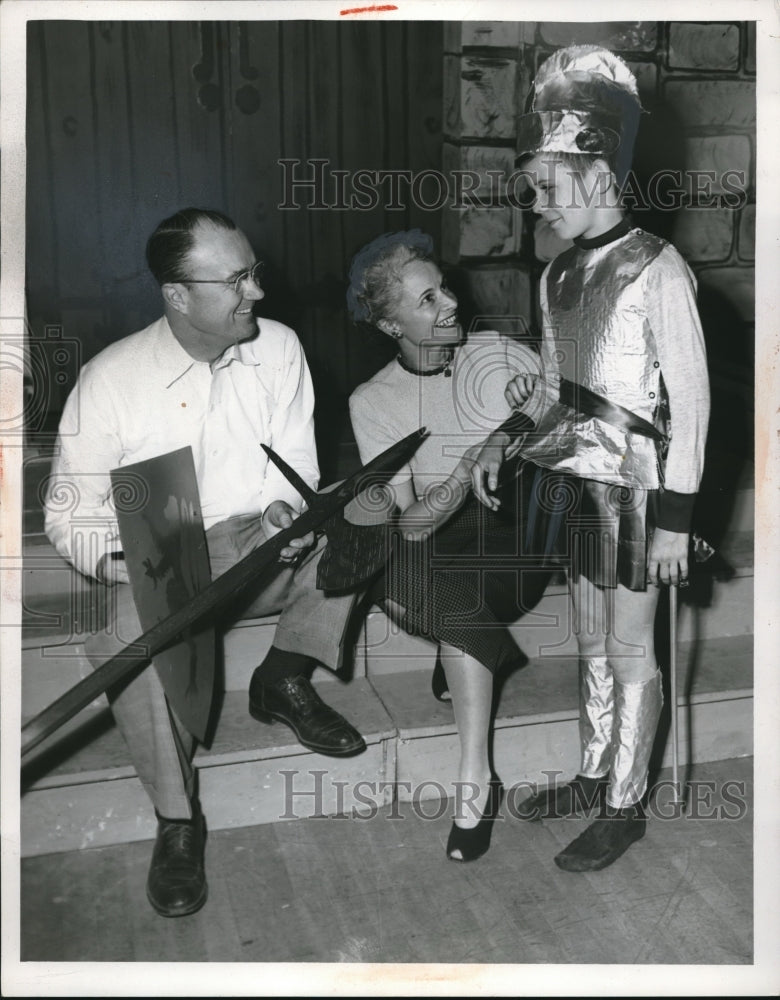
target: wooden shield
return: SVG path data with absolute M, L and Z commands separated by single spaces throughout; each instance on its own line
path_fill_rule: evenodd
M 189 604 L 193 597 L 211 583 L 210 566 L 191 447 L 185 448 L 111 471 L 114 501 L 124 554 L 138 616 L 145 632 Z M 204 741 L 213 698 L 215 674 L 215 629 L 208 626 L 185 630 L 181 641 L 155 654 L 153 662 L 170 703 L 183 725 L 199 740 Z

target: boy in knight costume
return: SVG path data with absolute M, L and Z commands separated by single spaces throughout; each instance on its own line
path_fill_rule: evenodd
M 559 236 L 574 243 L 548 265 L 541 279 L 543 338 L 539 370 L 516 377 L 507 387 L 507 398 L 533 420 L 534 430 L 520 439 L 499 431 L 487 441 L 473 474 L 475 493 L 491 507 L 500 463 L 517 451 L 560 479 L 572 496 L 566 541 L 574 624 L 579 650 L 581 764 L 576 778 L 542 790 L 519 806 L 522 818 L 577 815 L 598 802 L 598 818 L 554 859 L 568 872 L 606 868 L 646 831 L 641 802 L 646 790 L 649 760 L 662 707 L 662 685 L 654 653 L 653 626 L 661 583 L 677 586 L 687 582 L 690 521 L 702 471 L 709 410 L 709 393 L 704 342 L 696 307 L 694 277 L 676 250 L 663 240 L 629 225 L 618 198 L 628 172 L 641 109 L 634 76 L 620 58 L 597 46 L 573 46 L 554 53 L 538 70 L 529 112 L 519 118 L 517 166 L 525 170 L 535 196 L 534 209 Z M 558 399 L 561 377 L 605 398 L 600 410 L 573 409 Z M 628 427 L 626 410 L 664 432 L 664 448 Z

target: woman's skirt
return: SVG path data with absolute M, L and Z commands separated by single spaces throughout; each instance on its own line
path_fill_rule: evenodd
M 461 509 L 429 538 L 413 542 L 405 541 L 400 529 L 393 532 L 390 557 L 372 595 L 407 632 L 461 649 L 492 671 L 525 659 L 507 627 L 538 603 L 551 577 L 551 562 L 544 552 L 534 551 L 528 545 L 525 532 L 534 467 L 530 467 L 515 481 L 513 491 L 505 491 L 501 509 L 494 513 L 471 496 Z M 400 618 L 395 612 L 399 606 L 403 610 Z

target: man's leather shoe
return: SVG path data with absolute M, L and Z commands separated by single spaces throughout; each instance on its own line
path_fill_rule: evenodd
M 153 908 L 163 917 L 176 917 L 191 914 L 200 909 L 206 901 L 208 890 L 204 865 L 204 821 L 199 805 L 193 804 L 193 819 L 188 821 L 168 820 L 158 814 L 158 830 L 147 881 L 147 896 Z
M 331 756 L 352 756 L 365 750 L 366 745 L 361 735 L 339 714 L 323 702 L 308 678 L 301 676 L 284 677 L 270 683 L 263 683 L 262 668 L 258 667 L 254 672 L 249 689 L 249 711 L 251 716 L 260 721 L 269 722 L 275 719 L 288 725 L 293 731 L 301 744 L 311 750 Z

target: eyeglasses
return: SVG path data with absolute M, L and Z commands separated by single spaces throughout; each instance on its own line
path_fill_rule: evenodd
M 264 273 L 264 262 L 258 261 L 249 269 L 241 273 L 232 279 L 184 279 L 183 284 L 202 283 L 211 283 L 224 285 L 231 289 L 238 295 L 244 281 L 250 281 L 256 285 L 259 285 Z

